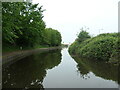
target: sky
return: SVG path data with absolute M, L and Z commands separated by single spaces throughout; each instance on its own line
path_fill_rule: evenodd
M 99 34 L 104 33 L 118 32 L 118 3 L 120 0 L 32 0 L 33 3 L 39 3 L 40 7 L 42 5 L 43 7 L 46 11 L 43 12 L 44 17 L 43 20 L 45 21 L 47 29 L 48 28 L 52 28 L 57 30 L 61 33 L 62 37 L 62 42 L 66 43 L 66 44 L 74 42 L 74 41 L 77 37 L 77 34 L 81 31 L 79 30 L 83 27 L 90 28 L 86 31 L 89 32 L 91 36 L 95 36 Z

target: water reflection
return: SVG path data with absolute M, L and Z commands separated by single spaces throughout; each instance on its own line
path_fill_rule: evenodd
M 35 54 L 25 58 L 7 67 L 3 69 L 3 88 L 27 88 L 25 89 L 30 88 L 44 88 L 42 84 L 43 80 L 46 76 L 46 71 L 47 69 L 51 69 L 56 66 L 60 64 L 61 60 L 61 50 L 54 50 L 56 51 L 52 51 L 41 53 Z
M 118 86 L 117 82 L 116 84 L 118 77 L 117 79 L 118 74 L 117 69 L 118 67 L 104 62 L 100 62 L 82 59 L 81 59 L 77 57 L 72 57 L 75 59 L 72 59 L 68 52 L 66 48 L 65 47 L 62 51 L 60 50 L 51 51 L 42 53 L 38 53 L 27 57 L 21 60 L 20 60 L 13 64 L 3 69 L 3 88 L 43 88 L 41 89 L 48 88 L 117 88 Z M 79 70 L 78 71 L 78 72 L 75 71 Z
M 77 63 L 78 72 L 80 72 L 80 76 L 85 79 L 86 79 L 90 78 L 89 73 L 91 72 L 95 74 L 95 76 L 97 76 L 103 78 L 107 80 L 112 80 L 118 83 L 118 67 L 119 66 L 115 65 L 101 61 L 90 60 L 77 57 L 73 56 L 75 57 L 73 57 L 74 59 Z

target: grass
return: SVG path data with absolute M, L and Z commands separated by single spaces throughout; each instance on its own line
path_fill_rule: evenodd
M 20 48 L 16 46 L 17 47 L 10 45 L 3 45 L 2 48 L 2 53 L 10 52 L 15 51 L 21 50 L 20 49 Z
M 22 48 L 21 50 L 19 46 L 14 46 L 6 44 L 2 46 L 2 53 L 12 52 L 16 51 L 25 50 L 30 50 L 40 48 L 49 48 L 49 46 L 37 45 L 33 47 L 22 47 Z M 51 48 L 51 47 L 50 46 L 50 48 Z

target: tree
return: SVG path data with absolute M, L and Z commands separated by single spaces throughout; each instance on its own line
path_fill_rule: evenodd
M 46 28 L 45 31 L 45 35 L 43 36 L 45 36 L 44 40 L 45 44 L 49 45 L 50 46 L 57 46 L 61 45 L 61 40 L 62 42 L 61 38 L 61 34 L 56 30 L 51 28 Z
M 77 41 L 80 43 L 84 41 L 89 38 L 91 38 L 91 37 L 87 31 L 85 31 L 82 27 L 81 30 L 79 34 L 78 35 Z
M 24 5 L 25 7 L 21 14 L 22 22 L 20 25 L 22 26 L 21 32 L 22 30 L 23 34 L 19 36 L 19 40 L 17 40 L 17 43 L 20 47 L 21 45 L 24 46 L 28 46 L 33 47 L 38 44 L 40 44 L 38 45 L 42 44 L 43 40 L 43 33 L 45 28 L 45 24 L 43 20 L 42 19 L 43 17 L 42 12 L 45 10 L 41 10 L 42 8 L 42 6 L 38 8 L 38 4 L 25 3 Z
M 43 33 L 45 28 L 45 24 L 43 20 L 42 19 L 43 17 L 42 12 L 45 10 L 42 10 L 42 6 L 40 7 L 38 7 L 38 4 L 27 3 L 19 2 L 9 3 L 11 2 L 4 2 L 3 5 L 2 10 L 2 14 L 3 18 L 2 19 L 3 23 L 2 21 L 3 29 L 3 43 L 8 43 L 20 46 L 29 46 L 33 47 L 36 44 L 41 44 L 43 40 Z
M 42 14 L 44 10 L 42 10 L 42 6 L 40 7 L 38 7 L 38 4 L 35 4 L 23 2 L 4 2 L 2 8 L 2 16 L 3 16 L 2 20 L 3 30 L 2 28 L 3 38 L 3 44 L 7 44 L 21 47 L 34 47 L 40 45 L 57 46 L 61 44 L 61 35 L 58 31 L 51 28 L 46 28 L 45 22 L 43 20 L 43 14 Z
M 3 2 L 2 5 L 2 28 L 3 26 L 2 30 L 3 38 L 2 37 L 3 41 L 4 42 L 12 44 L 15 44 L 15 39 L 19 38 L 18 37 L 16 34 L 16 32 L 20 34 L 21 34 L 20 28 L 22 28 L 18 26 L 18 25 L 20 21 L 19 22 L 20 14 L 21 9 L 19 8 L 23 7 L 23 3 L 17 3 Z

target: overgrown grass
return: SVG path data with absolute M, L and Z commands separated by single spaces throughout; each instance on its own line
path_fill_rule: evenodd
M 49 46 L 45 45 L 37 45 L 33 47 L 21 47 L 7 44 L 4 44 L 2 47 L 2 53 L 12 52 L 16 51 L 25 50 L 30 50 L 40 48 L 49 48 Z M 51 47 L 50 46 L 50 48 L 51 48 Z
M 17 46 L 16 46 L 9 44 L 4 44 L 6 43 L 2 44 L 2 53 L 10 52 L 15 51 L 17 51 L 21 49 Z
M 120 45 L 119 47 L 120 41 L 118 37 L 120 35 L 117 33 L 108 33 L 106 34 L 101 34 L 97 36 L 86 40 L 81 43 L 80 43 L 77 41 L 76 41 L 70 45 L 72 46 L 69 47 L 69 53 L 72 54 L 76 54 L 83 57 L 94 59 L 100 60 L 109 61 L 113 58 L 115 59 L 119 59 L 118 58 L 119 55 L 118 55 L 120 51 Z

